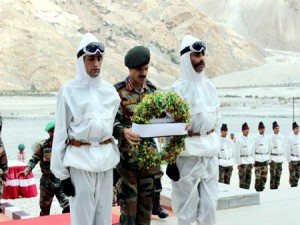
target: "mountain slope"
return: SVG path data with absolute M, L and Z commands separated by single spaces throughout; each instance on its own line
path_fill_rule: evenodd
M 130 0 L 119 2 L 112 0 L 83 0 L 79 1 L 69 0 L 52 1 L 48 0 L 2 0 L 0 12 L 0 38 L 2 42 L 0 49 L 0 90 L 20 90 L 34 88 L 41 90 L 56 90 L 65 82 L 74 76 L 76 59 L 76 50 L 83 33 L 90 31 L 105 44 L 107 50 L 104 63 L 104 76 L 109 82 L 114 83 L 127 76 L 127 70 L 123 62 L 126 52 L 135 45 L 144 45 L 150 47 L 152 56 L 149 77 L 155 84 L 162 86 L 170 85 L 179 74 L 179 46 L 184 35 L 191 34 L 207 41 L 206 75 L 214 76 L 262 65 L 268 53 L 251 42 L 229 29 L 215 22 L 206 15 L 186 2 L 157 0 L 139 1 Z

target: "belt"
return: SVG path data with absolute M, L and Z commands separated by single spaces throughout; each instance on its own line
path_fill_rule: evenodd
M 271 153 L 271 155 L 278 156 L 280 156 L 284 154 L 279 154 Z
M 232 158 L 223 158 L 219 157 L 218 159 L 230 160 Z
M 299 157 L 300 157 L 299 155 L 290 154 L 292 155 L 290 156 Z
M 83 142 L 78 140 L 70 139 L 69 139 L 67 144 L 73 146 L 78 147 L 85 146 L 89 146 L 93 145 L 93 143 Z M 102 142 L 97 142 L 97 144 L 102 145 L 112 143 L 112 138 L 110 138 Z
M 191 131 L 188 131 L 188 132 L 187 136 L 191 137 L 196 136 L 201 136 L 201 133 L 195 133 Z M 211 130 L 207 132 L 206 131 L 206 135 L 208 135 L 212 133 L 213 131 L 214 133 L 214 129 Z
M 255 154 L 266 155 L 268 155 L 268 153 L 263 153 L 255 152 Z
M 240 157 L 248 157 L 253 155 L 240 155 Z

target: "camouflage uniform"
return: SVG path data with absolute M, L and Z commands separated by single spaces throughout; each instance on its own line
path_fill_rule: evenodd
M 61 181 L 57 178 L 54 175 L 50 169 L 50 163 L 52 147 L 52 142 L 50 138 L 43 141 L 38 144 L 32 157 L 29 161 L 25 171 L 25 176 L 35 167 L 38 162 L 40 162 L 41 172 L 42 172 L 42 176 L 40 180 L 40 208 L 41 210 L 40 215 L 42 216 L 49 215 L 52 202 L 54 195 L 55 195 L 63 209 L 62 213 L 69 212 L 69 201 L 66 197 L 62 190 L 61 185 Z
M 6 154 L 2 140 L 1 135 L 1 130 L 0 133 L 0 147 L 4 148 L 3 149 L 3 152 L 4 153 L 0 154 L 0 201 L 2 198 L 3 190 L 4 186 L 2 182 L 5 181 L 6 181 L 6 175 L 8 171 L 7 157 Z M 0 213 L 1 213 L 3 209 L 1 203 L 0 204 Z M 0 118 L 1 119 L 1 115 Z
M 219 165 L 219 181 L 217 182 L 228 184 L 230 184 L 230 181 L 233 169 L 233 166 L 226 166 L 226 167 Z
M 142 169 L 138 169 L 137 165 L 129 155 L 127 151 L 130 149 L 130 145 L 123 136 L 122 132 L 124 128 L 129 128 L 132 126 L 131 117 L 133 112 L 133 108 L 140 102 L 141 102 L 144 96 L 155 91 L 155 86 L 150 81 L 146 80 L 140 93 L 134 89 L 128 76 L 124 81 L 114 84 L 121 98 L 121 104 L 117 113 L 114 125 L 114 129 L 113 133 L 114 137 L 118 139 L 118 144 L 121 155 L 120 163 L 117 165 L 117 169 L 121 177 L 120 181 L 117 185 L 119 202 L 121 209 L 120 224 L 133 225 L 141 225 L 150 224 L 153 204 L 154 178 L 155 172 L 151 173 Z
M 290 161 L 289 166 L 290 177 L 289 180 L 291 187 L 297 187 L 298 185 L 298 181 L 300 177 L 300 161 Z
M 280 184 L 280 180 L 282 172 L 282 164 L 281 162 L 277 162 L 271 161 L 269 165 L 270 165 L 270 189 L 278 189 L 278 188 Z
M 255 188 L 258 191 L 262 191 L 264 190 L 267 178 L 268 170 L 268 162 L 260 162 L 256 161 L 254 165 L 255 169 Z
M 253 165 L 251 164 L 242 164 L 241 166 L 240 164 L 239 173 L 238 171 L 239 176 L 240 184 L 239 182 L 239 187 L 245 189 L 249 189 L 250 187 L 251 182 L 252 172 Z

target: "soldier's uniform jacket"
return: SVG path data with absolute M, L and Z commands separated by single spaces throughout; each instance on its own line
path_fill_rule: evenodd
M 3 153 L 0 156 L 0 181 L 2 180 L 6 180 L 6 175 L 8 171 L 7 157 L 6 154 L 3 142 L 1 137 L 2 123 L 2 117 L 0 114 L 0 147 L 4 148 L 3 149 Z
M 52 143 L 50 139 L 50 138 L 39 143 L 36 148 L 32 157 L 29 161 L 27 166 L 30 170 L 29 172 L 35 167 L 38 162 L 40 162 L 40 164 L 41 172 L 44 174 L 52 174 L 52 172 L 50 169 L 50 164 L 52 147 Z
M 255 147 L 254 152 L 254 157 L 255 161 L 260 162 L 269 162 L 270 159 L 271 145 L 270 139 L 265 135 L 262 135 L 258 133 L 254 138 Z
M 123 128 L 130 128 L 132 125 L 131 117 L 132 117 L 134 108 L 138 103 L 142 101 L 143 97 L 155 91 L 156 87 L 149 81 L 147 79 L 139 93 L 134 87 L 131 82 L 129 76 L 125 80 L 118 83 L 114 85 L 119 94 L 121 101 L 120 107 L 119 107 L 114 124 L 113 136 L 118 140 L 118 146 L 121 153 L 121 159 L 129 160 L 128 152 L 122 152 L 125 150 L 129 150 L 130 146 L 129 144 L 123 136 Z

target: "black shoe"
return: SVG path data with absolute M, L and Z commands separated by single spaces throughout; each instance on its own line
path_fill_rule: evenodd
M 4 212 L 3 211 L 3 207 L 0 203 L 0 213 Z
M 160 206 L 154 206 L 152 211 L 152 215 L 156 215 L 160 218 L 163 219 L 168 217 L 169 216 L 167 212 L 159 205 Z

